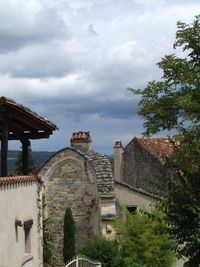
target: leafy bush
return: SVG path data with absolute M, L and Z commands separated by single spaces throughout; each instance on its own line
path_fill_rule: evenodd
M 119 254 L 118 251 L 117 245 L 115 244 L 111 241 L 103 239 L 93 239 L 95 240 L 90 240 L 86 241 L 84 245 L 82 247 L 79 252 L 80 253 L 87 256 L 92 259 L 100 261 L 102 263 L 102 267 L 115 267 L 124 266 L 122 259 Z
M 64 238 L 63 251 L 64 261 L 65 263 L 71 259 L 75 256 L 75 224 L 71 208 L 67 208 L 65 213 L 64 220 Z
M 122 221 L 118 223 L 119 232 L 119 236 L 118 238 L 120 246 L 120 252 L 125 261 L 127 266 L 143 266 L 146 264 L 155 267 L 172 267 L 175 259 L 175 253 L 173 252 L 173 248 L 168 229 L 168 224 L 166 220 L 166 215 L 157 207 L 152 209 L 150 214 L 146 212 L 139 211 L 135 214 L 131 214 L 126 210 L 126 221 Z M 141 265 L 135 265 L 136 263 Z
M 133 263 L 127 266 L 128 267 L 152 267 L 152 266 L 142 263 L 138 262 L 134 262 L 136 263 Z
M 151 267 L 151 266 L 140 262 L 136 262 L 131 264 L 127 267 Z

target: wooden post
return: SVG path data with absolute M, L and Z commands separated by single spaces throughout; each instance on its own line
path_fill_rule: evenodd
M 21 139 L 22 145 L 22 161 L 23 175 L 28 175 L 28 167 L 29 151 L 30 141 L 27 139 L 23 139 L 22 141 Z
M 1 147 L 1 176 L 7 176 L 8 174 L 7 160 L 8 154 L 8 140 L 9 122 L 10 117 L 8 113 L 8 112 L 5 111 L 2 115 L 3 122 L 2 129 Z

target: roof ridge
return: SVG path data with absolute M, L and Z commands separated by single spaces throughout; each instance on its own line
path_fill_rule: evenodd
M 154 138 L 148 137 L 144 137 L 140 138 L 136 137 L 134 138 L 138 143 L 140 145 L 155 158 L 158 159 L 163 165 L 163 158 L 159 155 L 166 156 L 171 156 L 169 155 L 173 153 L 171 152 L 163 151 L 161 146 L 160 145 L 164 143 L 149 142 L 146 143 L 145 140 L 154 140 L 152 141 L 160 140 L 167 141 L 169 142 L 165 142 L 164 144 L 169 146 L 169 150 L 172 150 L 170 140 L 166 137 L 157 137 L 159 138 L 153 137 Z M 156 145 L 158 149 L 156 151 Z
M 34 175 L 26 175 L 28 176 L 22 175 L 18 175 L 20 176 L 14 176 L 0 177 L 0 186 L 3 185 L 13 184 L 25 182 L 30 182 L 37 181 L 38 179 L 38 177 Z
M 44 123 L 48 124 L 48 126 L 49 126 L 55 130 L 58 130 L 58 127 L 52 122 L 46 118 L 37 114 L 37 113 L 33 111 L 29 108 L 20 103 L 18 103 L 13 99 L 9 97 L 1 96 L 0 97 L 0 105 L 2 104 L 6 104 L 10 105 L 9 104 L 18 108 L 19 108 L 24 111 L 28 113 L 33 116 L 37 117 L 37 119 L 42 121 Z
M 137 139 L 139 138 L 135 139 L 139 142 L 137 143 L 140 143 L 150 154 L 158 159 L 160 158 L 156 155 L 155 154 L 151 148 L 149 148 L 141 139 L 143 138 Z

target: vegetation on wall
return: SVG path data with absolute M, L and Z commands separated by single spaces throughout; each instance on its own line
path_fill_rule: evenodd
M 71 208 L 67 208 L 64 217 L 64 233 L 63 246 L 63 250 L 64 264 L 75 256 L 75 224 Z
M 149 82 L 146 88 L 137 90 L 129 89 L 134 93 L 141 95 L 140 107 L 139 114 L 143 116 L 145 120 L 146 135 L 154 134 L 162 130 L 171 130 L 175 129 L 178 133 L 175 138 L 175 151 L 172 164 L 178 171 L 181 184 L 172 186 L 171 193 L 166 205 L 168 214 L 172 224 L 172 230 L 175 236 L 177 243 L 177 251 L 182 255 L 188 257 L 187 265 L 192 267 L 200 265 L 200 227 L 199 223 L 200 213 L 200 197 L 199 199 L 200 185 L 199 181 L 200 173 L 200 72 L 200 16 L 196 16 L 192 24 L 187 24 L 183 22 L 177 22 L 178 29 L 176 35 L 174 49 L 179 49 L 179 57 L 175 54 L 166 55 L 158 64 L 163 73 L 163 78 L 159 81 L 155 81 Z

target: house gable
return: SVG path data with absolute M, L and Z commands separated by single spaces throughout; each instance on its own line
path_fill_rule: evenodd
M 169 169 L 165 168 L 164 165 L 166 157 L 170 157 L 173 152 L 173 146 L 167 138 L 133 138 L 131 142 L 125 147 L 123 155 L 124 159 L 123 170 L 123 181 L 137 188 L 141 188 L 146 191 L 157 195 L 162 195 L 167 192 L 169 177 L 171 177 L 171 173 Z

